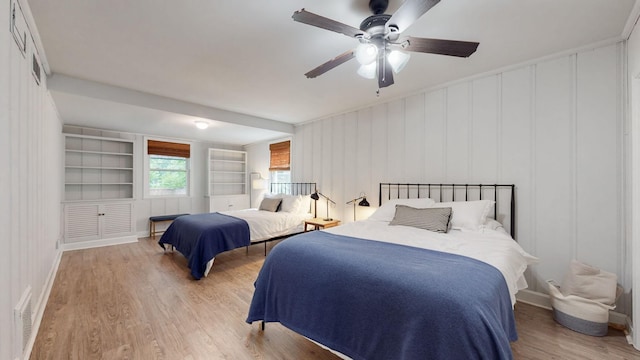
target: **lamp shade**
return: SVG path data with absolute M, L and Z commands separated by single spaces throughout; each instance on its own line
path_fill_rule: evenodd
M 254 179 L 252 182 L 252 189 L 257 190 L 262 190 L 266 189 L 265 183 L 264 179 Z
M 367 197 L 363 197 L 363 199 L 357 204 L 360 206 L 362 206 L 369 207 L 370 205 L 366 198 Z
M 370 79 L 374 79 L 376 75 L 376 64 L 375 62 L 367 65 L 362 65 L 358 68 L 357 73 L 359 75 L 365 78 Z
M 398 73 L 405 67 L 408 62 L 410 58 L 410 54 L 396 50 L 392 50 L 388 55 L 388 59 L 394 73 Z
M 362 43 L 356 48 L 355 55 L 357 61 L 362 65 L 367 65 L 375 62 L 378 54 L 378 50 L 377 46 L 371 43 Z
M 315 200 L 319 200 L 319 196 L 317 191 L 315 192 L 314 193 L 310 195 L 311 199 Z

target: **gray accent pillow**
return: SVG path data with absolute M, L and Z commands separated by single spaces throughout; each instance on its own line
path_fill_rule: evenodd
M 450 207 L 442 208 L 424 208 L 420 209 L 411 207 L 404 205 L 396 205 L 396 213 L 389 225 L 401 225 L 414 227 L 431 231 L 445 233 L 448 231 L 452 210 Z
M 282 200 L 281 198 L 264 198 L 261 203 L 259 207 L 259 210 L 263 210 L 272 212 L 276 212 Z

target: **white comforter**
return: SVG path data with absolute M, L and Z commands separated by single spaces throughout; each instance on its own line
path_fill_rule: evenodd
M 536 263 L 539 259 L 527 253 L 501 228 L 495 230 L 485 229 L 477 231 L 450 230 L 447 234 L 438 233 L 407 226 L 390 226 L 388 222 L 383 221 L 363 220 L 324 230 L 331 233 L 348 236 L 399 244 L 451 253 L 465 256 L 479 260 L 495 267 L 503 274 L 510 292 L 512 304 L 515 304 L 515 294 L 528 286 L 523 275 L 528 265 Z
M 313 216 L 309 213 L 304 214 L 299 213 L 262 211 L 255 209 L 244 209 L 246 210 L 224 211 L 219 213 L 243 219 L 249 224 L 250 232 L 250 241 L 253 242 L 264 240 L 283 235 L 295 233 L 303 231 L 303 221 Z
M 262 211 L 254 208 L 250 209 L 227 211 L 222 211 L 219 213 L 243 219 L 248 223 L 250 231 L 250 241 L 255 242 L 289 234 L 295 234 L 304 230 L 303 220 L 313 217 L 311 213 L 301 214 L 303 213 L 278 212 Z M 207 278 L 215 260 L 215 256 L 207 264 L 204 274 Z

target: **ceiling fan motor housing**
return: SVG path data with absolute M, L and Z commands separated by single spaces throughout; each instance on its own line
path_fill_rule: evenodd
M 367 32 L 371 37 L 378 35 L 384 35 L 385 29 L 385 25 L 391 17 L 391 15 L 383 14 L 376 14 L 378 15 L 373 15 L 366 18 L 360 25 L 360 30 Z
M 369 3 L 369 8 L 373 13 L 374 14 L 382 14 L 387 10 L 388 4 L 388 0 L 370 0 Z

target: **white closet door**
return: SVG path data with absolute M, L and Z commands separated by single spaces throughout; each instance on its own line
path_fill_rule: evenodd
M 123 235 L 128 235 L 133 233 L 133 203 L 114 203 L 112 204 L 106 204 L 102 205 L 103 212 L 102 219 L 103 225 L 102 234 L 103 237 L 113 237 Z
M 65 218 L 65 242 L 68 243 L 76 242 L 99 239 L 100 237 L 99 215 L 100 211 L 100 205 L 96 204 L 70 204 L 65 206 L 65 210 L 64 214 Z

